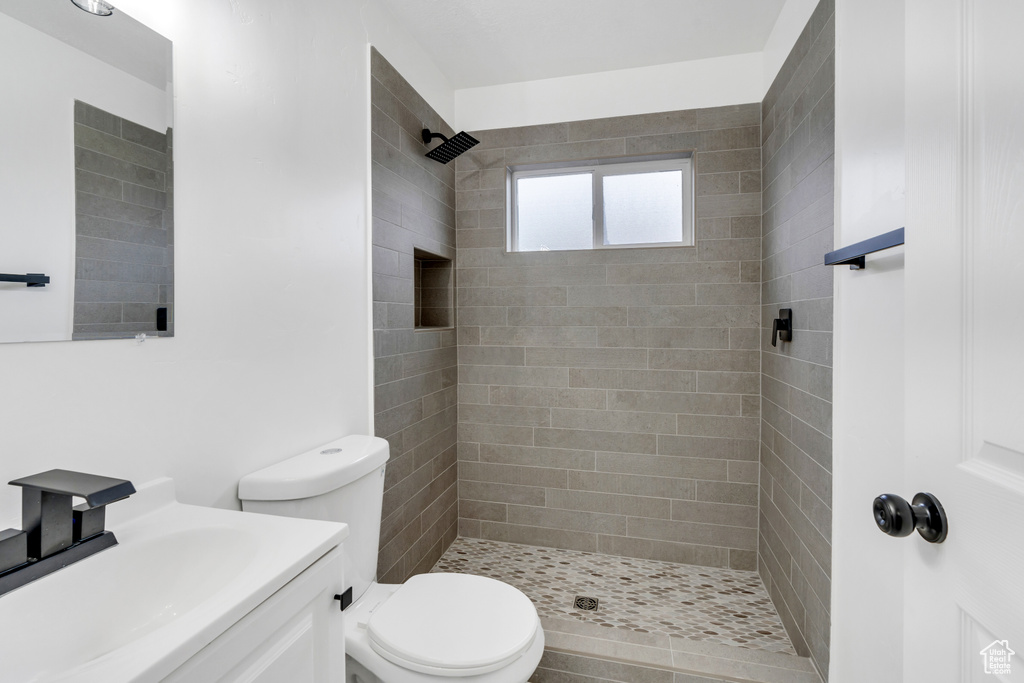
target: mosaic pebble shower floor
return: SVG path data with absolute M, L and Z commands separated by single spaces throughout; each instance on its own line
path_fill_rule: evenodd
M 483 575 L 510 583 L 531 598 L 542 618 L 588 622 L 603 627 L 674 637 L 792 655 L 796 654 L 769 596 L 756 572 L 704 567 L 464 538 L 458 538 L 430 571 Z M 573 607 L 576 596 L 597 597 L 599 604 L 597 611 L 584 611 Z

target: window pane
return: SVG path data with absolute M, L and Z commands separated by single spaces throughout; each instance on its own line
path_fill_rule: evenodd
M 535 251 L 589 249 L 593 248 L 593 223 L 592 174 L 580 174 L 518 178 L 516 187 L 518 214 L 518 250 L 523 251 Z
M 682 241 L 682 171 L 674 171 L 604 176 L 603 181 L 604 207 L 604 244 L 611 245 L 677 242 Z

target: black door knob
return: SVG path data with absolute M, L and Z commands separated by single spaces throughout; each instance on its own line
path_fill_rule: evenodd
M 919 493 L 914 496 L 912 504 L 896 494 L 883 494 L 874 499 L 873 506 L 873 514 L 876 525 L 882 532 L 895 537 L 903 537 L 908 535 L 915 529 L 929 543 L 940 543 L 945 540 L 948 529 L 948 523 L 943 507 L 936 497 L 929 493 Z

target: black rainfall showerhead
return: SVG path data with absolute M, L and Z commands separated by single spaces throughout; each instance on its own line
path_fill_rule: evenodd
M 441 138 L 444 142 L 437 147 L 427 152 L 425 156 L 441 163 L 446 164 L 479 143 L 479 141 L 463 131 L 459 133 L 450 139 L 439 133 L 433 133 L 428 129 L 423 129 L 422 134 L 423 143 L 428 144 L 434 138 Z

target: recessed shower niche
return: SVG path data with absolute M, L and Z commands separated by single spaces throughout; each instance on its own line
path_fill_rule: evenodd
M 415 329 L 449 328 L 454 326 L 453 303 L 453 281 L 454 273 L 451 260 L 419 249 L 414 249 Z

